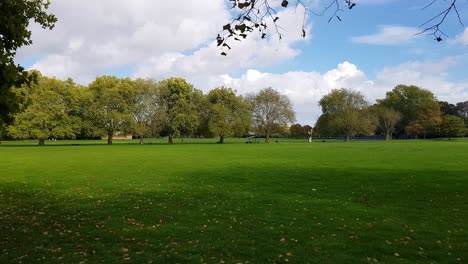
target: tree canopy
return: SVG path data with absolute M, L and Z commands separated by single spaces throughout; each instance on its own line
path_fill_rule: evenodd
M 465 127 L 463 118 L 456 116 L 450 115 L 446 115 L 442 118 L 441 125 L 441 134 L 444 136 L 449 138 L 449 140 L 454 137 L 463 136 L 466 132 L 467 129 Z
M 0 3 L 0 133 L 8 123 L 12 122 L 11 115 L 18 107 L 15 95 L 10 88 L 14 86 L 20 87 L 23 83 L 34 81 L 34 75 L 29 75 L 25 72 L 23 67 L 15 64 L 14 59 L 17 49 L 23 46 L 32 44 L 31 36 L 31 32 L 28 27 L 32 20 L 46 29 L 52 29 L 57 20 L 55 16 L 46 12 L 51 2 L 40 0 L 2 0 Z
M 385 140 L 390 140 L 392 137 L 392 133 L 394 132 L 396 124 L 400 121 L 401 117 L 401 114 L 397 111 L 391 108 L 379 105 L 376 105 L 371 108 L 371 111 L 374 116 L 376 124 L 382 131 L 385 135 Z
M 359 92 L 342 88 L 333 90 L 319 101 L 323 113 L 319 118 L 317 122 L 316 127 L 319 133 L 335 135 L 344 135 L 347 142 L 350 136 L 361 134 L 367 135 L 373 133 L 374 128 L 371 117 L 368 111 L 367 112 L 368 103 L 363 95 Z
M 295 113 L 293 109 L 292 104 L 289 98 L 270 87 L 261 90 L 256 94 L 252 94 L 248 95 L 248 100 L 250 103 L 253 110 L 252 117 L 253 127 L 258 134 L 265 136 L 265 142 L 268 143 L 270 136 L 274 133 L 280 133 L 286 130 L 289 126 L 289 124 L 295 121 Z
M 159 121 L 158 118 L 158 99 L 159 93 L 157 81 L 151 80 L 137 79 L 132 83 L 133 94 L 132 101 L 130 107 L 130 113 L 134 120 L 134 130 L 140 139 L 140 144 L 144 144 L 144 138 L 149 135 L 154 135 L 158 130 Z
M 107 138 L 110 145 L 115 136 L 139 136 L 142 144 L 144 138 L 167 136 L 169 144 L 173 142 L 173 137 L 210 137 L 219 136 L 219 143 L 224 142 L 225 137 L 239 137 L 253 131 L 268 142 L 271 136 L 282 136 L 305 137 L 311 142 L 312 133 L 321 136 L 345 136 L 347 140 L 352 136 L 385 135 L 388 140 L 393 136 L 412 137 L 424 136 L 435 137 L 457 137 L 466 133 L 466 101 L 453 104 L 438 101 L 430 92 L 415 86 L 399 85 L 371 107 L 362 94 L 356 91 L 345 89 L 333 90 L 319 101 L 323 113 L 318 120 L 314 129 L 308 125 L 294 124 L 295 114 L 290 99 L 273 88 L 265 88 L 256 93 L 241 96 L 229 87 L 218 87 L 205 94 L 182 78 L 172 78 L 161 80 L 120 78 L 113 76 L 100 76 L 87 86 L 76 85 L 71 78 L 63 81 L 43 76 L 38 72 L 33 72 L 37 77 L 38 83 L 26 83 L 13 89 L 19 110 L 14 116 L 14 122 L 7 127 L 9 137 L 21 139 L 37 139 L 42 146 L 46 139 L 89 138 Z M 401 131 L 396 130 L 400 124 Z
M 39 140 L 39 145 L 44 145 L 45 140 L 49 138 L 61 138 L 68 137 L 72 138 L 75 136 L 74 129 L 79 120 L 75 119 L 70 113 L 71 109 L 71 104 L 69 103 L 70 95 L 70 87 L 73 83 L 61 81 L 56 79 L 45 77 L 40 77 L 37 84 L 34 84 L 29 88 L 23 86 L 24 93 L 23 94 L 24 108 L 22 112 L 16 115 L 14 123 L 8 127 L 9 132 L 13 137 L 23 139 L 35 139 Z
M 248 103 L 241 97 L 236 95 L 232 89 L 224 87 L 220 87 L 212 90 L 207 94 L 207 99 L 210 106 L 210 112 L 209 127 L 212 133 L 220 137 L 219 143 L 224 143 L 224 137 L 236 135 L 240 136 L 248 131 L 250 123 L 250 113 Z
M 132 100 L 134 91 L 132 88 L 132 81 L 128 78 L 123 79 L 113 76 L 99 76 L 89 85 L 89 89 L 92 95 L 92 101 L 89 107 L 89 117 L 98 131 L 107 136 L 108 144 L 112 144 L 114 135 L 117 133 L 126 133 L 131 132 L 133 124 L 133 119 L 131 114 Z
M 195 88 L 184 79 L 180 78 L 170 78 L 160 82 L 160 89 L 158 103 L 161 108 L 160 115 L 162 127 L 165 132 L 168 136 L 169 145 L 173 143 L 173 137 L 183 134 L 189 134 L 194 131 L 200 122 L 198 112 L 199 104 L 197 103 L 201 101 L 201 92 Z
M 401 113 L 401 119 L 396 126 L 396 131 L 399 133 L 409 132 L 418 134 L 427 132 L 433 124 L 440 122 L 440 107 L 437 100 L 432 92 L 413 85 L 397 85 L 393 90 L 387 93 L 385 98 L 377 101 L 381 105 L 393 109 Z

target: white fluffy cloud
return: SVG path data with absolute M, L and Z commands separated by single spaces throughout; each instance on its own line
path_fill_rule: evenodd
M 235 89 L 240 93 L 244 93 L 255 92 L 266 87 L 271 87 L 290 97 L 293 102 L 297 114 L 297 118 L 299 122 L 313 125 L 320 114 L 320 110 L 318 103 L 321 97 L 328 93 L 333 89 L 342 87 L 360 89 L 366 85 L 367 79 L 364 73 L 358 69 L 355 65 L 348 62 L 343 62 L 334 69 L 322 74 L 318 72 L 305 72 L 301 71 L 289 72 L 281 74 L 264 73 L 254 70 L 249 70 L 239 78 L 233 78 L 227 75 L 219 76 L 218 83 Z
M 462 33 L 455 37 L 455 39 L 449 41 L 451 42 L 451 43 L 464 45 L 467 46 L 468 46 L 468 27 L 466 27 L 464 31 Z
M 128 0 L 75 0 L 57 1 L 52 3 L 51 10 L 59 19 L 53 31 L 45 31 L 36 25 L 32 25 L 34 45 L 22 49 L 17 56 L 19 60 L 33 56 L 42 58 L 31 67 L 40 70 L 45 74 L 63 78 L 70 76 L 82 83 L 90 82 L 96 76 L 110 70 L 127 66 L 129 72 L 134 67 L 134 76 L 157 77 L 165 77 L 174 75 L 233 72 L 245 67 L 262 66 L 269 65 L 293 58 L 301 52 L 293 47 L 298 42 L 308 40 L 301 37 L 302 17 L 290 9 L 280 12 L 281 19 L 278 23 L 284 36 L 281 42 L 272 31 L 268 40 L 261 40 L 257 34 L 253 33 L 243 43 L 230 43 L 233 48 L 226 58 L 219 56 L 220 49 L 216 47 L 214 40 L 221 28 L 231 17 L 225 0 L 212 0 L 201 5 L 199 0 L 174 1 Z M 311 25 L 306 25 L 307 32 L 310 36 Z
M 337 67 L 324 73 L 314 72 L 290 72 L 279 74 L 266 73 L 251 69 L 247 71 L 237 79 L 227 75 L 213 77 L 210 82 L 212 87 L 223 85 L 234 88 L 241 94 L 257 91 L 262 88 L 272 87 L 289 96 L 293 100 L 299 123 L 313 125 L 321 113 L 318 102 L 322 97 L 333 89 L 346 88 L 357 90 L 364 94 L 371 103 L 380 98 L 384 98 L 386 92 L 391 90 L 398 84 L 416 85 L 431 91 L 441 100 L 456 102 L 468 99 L 468 81 L 462 82 L 452 82 L 448 80 L 446 71 L 457 63 L 454 58 L 439 62 L 411 62 L 391 67 L 386 67 L 380 70 L 372 80 L 355 65 L 349 62 L 340 63 Z
M 269 25 L 269 38 L 263 39 L 255 32 L 249 35 L 248 38 L 240 42 L 232 40 L 229 44 L 232 49 L 226 51 L 228 56 L 221 56 L 219 47 L 215 46 L 217 42 L 213 41 L 190 54 L 186 55 L 181 52 L 175 53 L 165 53 L 149 57 L 137 66 L 134 72 L 134 77 L 143 77 L 164 78 L 174 76 L 180 76 L 184 77 L 196 75 L 202 77 L 206 75 L 212 75 L 233 72 L 247 68 L 267 66 L 283 62 L 293 58 L 300 54 L 300 51 L 293 46 L 297 43 L 306 41 L 310 38 L 311 26 L 306 26 L 307 38 L 301 37 L 301 29 L 303 21 L 303 17 L 294 12 L 288 11 L 283 11 L 277 14 L 281 19 L 281 30 L 285 36 L 280 41 L 273 29 L 273 25 Z
M 223 22 L 227 21 L 230 16 L 223 0 L 213 0 L 201 6 L 199 1 L 193 0 L 188 1 L 114 0 L 74 0 L 58 1 L 52 3 L 51 10 L 59 19 L 53 31 L 45 31 L 36 25 L 32 25 L 34 45 L 22 49 L 17 56 L 19 60 L 32 56 L 39 56 L 43 58 L 32 67 L 42 71 L 46 74 L 61 77 L 72 76 L 83 82 L 87 82 L 94 78 L 89 73 L 99 74 L 111 68 L 135 64 L 153 55 L 158 56 L 163 54 L 176 52 L 180 53 L 201 45 L 214 38 Z M 58 72 L 49 70 L 59 68 L 57 57 L 71 65 L 79 65 L 79 67 L 66 67 Z
M 381 30 L 375 34 L 353 37 L 352 40 L 353 42 L 358 43 L 378 45 L 399 45 L 413 41 L 421 36 L 417 35 L 422 30 L 417 28 L 411 27 L 398 26 L 388 25 L 378 27 Z

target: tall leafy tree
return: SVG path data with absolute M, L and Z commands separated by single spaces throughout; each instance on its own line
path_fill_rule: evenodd
M 439 133 L 437 131 L 442 120 L 441 111 L 437 108 L 430 107 L 428 108 L 424 108 L 418 111 L 414 119 L 405 127 L 405 131 L 410 134 L 421 135 L 425 138 L 428 133 L 435 134 Z
M 443 136 L 448 137 L 450 141 L 452 137 L 457 137 L 462 136 L 466 133 L 466 129 L 465 127 L 463 118 L 456 116 L 450 115 L 446 115 L 442 118 L 441 127 L 441 133 Z
M 458 114 L 459 115 L 464 118 L 468 118 L 468 101 L 464 101 L 466 102 L 458 102 L 456 105 L 456 107 Z
M 240 135 L 248 131 L 250 123 L 250 114 L 249 107 L 242 97 L 236 95 L 232 89 L 224 87 L 220 87 L 210 91 L 207 95 L 208 102 L 210 106 L 210 112 L 209 127 L 212 133 L 219 136 L 219 143 L 223 144 L 226 136 Z
M 421 129 L 426 131 L 430 129 L 431 121 L 426 122 L 425 120 L 429 120 L 431 116 L 435 118 L 440 115 L 440 108 L 437 100 L 433 93 L 429 91 L 413 85 L 408 86 L 406 85 L 398 85 L 391 91 L 387 92 L 386 97 L 378 101 L 379 104 L 386 107 L 391 108 L 401 113 L 401 119 L 396 126 L 396 131 L 399 133 L 403 133 L 417 126 L 421 127 Z M 422 116 L 428 114 L 427 118 Z
M 256 94 L 252 94 L 248 95 L 248 101 L 250 102 L 253 113 L 252 116 L 253 126 L 257 133 L 265 135 L 265 143 L 269 143 L 270 136 L 274 133 L 280 133 L 287 129 L 290 123 L 295 122 L 295 113 L 290 99 L 285 95 L 280 94 L 279 92 L 270 87 L 261 90 Z
M 458 115 L 459 116 L 463 118 L 464 118 L 465 122 L 465 126 L 468 127 L 468 101 L 464 101 L 466 102 L 460 102 L 456 104 L 456 107 Z
M 397 111 L 391 108 L 385 107 L 380 105 L 376 105 L 376 106 L 371 107 L 371 111 L 374 116 L 377 126 L 382 132 L 384 132 L 386 140 L 390 140 L 392 138 L 392 134 L 395 129 L 395 125 L 399 122 L 401 118 L 401 114 Z
M 41 77 L 37 84 L 31 84 L 31 88 L 25 88 L 23 93 L 24 99 L 23 111 L 15 115 L 13 124 L 8 127 L 10 135 L 16 138 L 26 139 L 30 138 L 37 139 L 41 146 L 45 144 L 45 140 L 49 138 L 55 138 L 74 137 L 75 126 L 79 122 L 71 114 L 70 86 L 75 85 L 70 81 L 66 82 L 51 78 Z
M 445 101 L 439 101 L 440 110 L 442 115 L 458 115 L 458 113 L 456 105 L 450 103 Z
M 123 79 L 112 76 L 99 76 L 88 86 L 92 96 L 88 117 L 92 120 L 97 131 L 107 136 L 107 143 L 110 145 L 113 141 L 113 137 L 118 133 L 124 134 L 131 132 L 133 125 L 133 119 L 130 111 L 132 106 L 132 101 L 134 89 L 132 87 L 132 81 L 128 78 Z
M 160 82 L 159 89 L 159 99 L 158 97 L 159 112 L 162 128 L 168 136 L 168 143 L 173 144 L 173 137 L 190 133 L 194 131 L 200 123 L 200 119 L 197 111 L 199 108 L 198 102 L 200 102 L 202 93 L 196 89 L 183 78 L 170 78 Z
M 365 98 L 360 92 L 346 89 L 335 89 L 323 97 L 319 102 L 322 109 L 322 114 L 317 121 L 316 128 L 321 134 L 344 135 L 347 142 L 351 136 L 362 134 L 368 135 L 373 133 L 374 129 L 373 123 L 370 115 L 367 109 L 368 103 Z
M 289 131 L 291 136 L 294 137 L 302 137 L 306 134 L 303 132 L 305 132 L 304 128 L 301 124 L 297 123 L 290 126 Z
M 130 112 L 134 120 L 134 130 L 140 138 L 140 144 L 144 144 L 144 138 L 150 134 L 156 134 L 158 127 L 158 83 L 153 80 L 136 79 L 133 83 L 133 95 L 132 102 L 130 106 Z
M 0 3 L 0 134 L 7 124 L 11 122 L 12 113 L 18 109 L 18 102 L 15 98 L 15 94 L 11 89 L 12 86 L 20 87 L 24 83 L 29 83 L 36 80 L 34 75 L 30 75 L 24 71 L 23 67 L 14 63 L 14 59 L 17 49 L 23 46 L 32 44 L 31 36 L 31 32 L 28 26 L 34 21 L 46 29 L 52 29 L 57 19 L 54 15 L 46 12 L 51 2 L 40 0 L 2 0 Z
M 95 121 L 92 117 L 93 105 L 93 94 L 89 88 L 78 85 L 76 85 L 70 88 L 70 104 L 71 108 L 70 115 L 79 121 L 75 128 L 76 137 L 81 139 L 90 138 L 98 136 L 102 136 L 102 130 L 95 126 Z

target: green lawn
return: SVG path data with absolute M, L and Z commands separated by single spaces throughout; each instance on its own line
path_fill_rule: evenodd
M 176 140 L 176 145 L 166 145 L 160 140 L 147 145 L 123 143 L 107 146 L 100 141 L 76 142 L 45 142 L 50 146 L 36 147 L 27 142 L 3 142 L 0 146 L 0 263 L 20 262 L 63 263 L 113 263 L 122 261 L 140 263 L 309 263 L 468 263 L 468 140 L 449 141 L 335 142 L 316 142 L 309 144 L 302 141 L 283 140 L 278 144 L 244 144 L 242 140 L 228 140 L 227 145 L 208 144 L 209 140 Z

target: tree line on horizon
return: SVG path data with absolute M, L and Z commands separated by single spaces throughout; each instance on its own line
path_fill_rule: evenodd
M 144 144 L 144 138 L 164 136 L 168 138 L 168 143 L 172 145 L 174 137 L 219 137 L 219 143 L 224 143 L 225 137 L 239 137 L 252 131 L 265 136 L 265 141 L 268 142 L 271 135 L 287 130 L 290 124 L 296 120 L 290 99 L 271 88 L 265 88 L 256 93 L 251 93 L 244 96 L 238 95 L 231 88 L 218 87 L 205 94 L 182 78 L 172 78 L 161 80 L 120 78 L 113 76 L 100 76 L 87 86 L 76 85 L 71 78 L 64 81 L 44 76 L 35 71 L 37 81 L 12 88 L 17 110 L 12 116 L 10 124 L 5 123 L 0 131 L 1 138 L 24 139 L 37 139 L 40 145 L 44 145 L 45 141 L 50 138 L 63 139 L 81 139 L 106 137 L 108 144 L 112 144 L 114 137 L 131 134 L 140 138 L 140 143 Z
M 315 134 L 323 135 L 344 136 L 346 141 L 353 136 L 384 135 L 387 140 L 392 139 L 393 135 L 397 138 L 410 135 L 416 137 L 445 137 L 449 138 L 467 135 L 468 119 L 468 101 L 453 104 L 443 101 L 438 101 L 431 91 L 412 85 L 398 85 L 391 91 L 387 92 L 385 98 L 376 100 L 375 104 L 370 104 L 360 92 L 347 89 L 335 89 L 318 101 L 322 109 L 322 114 L 315 125 Z
M 43 76 L 38 72 L 32 72 L 36 77 L 36 82 L 26 83 L 18 87 L 11 87 L 17 111 L 11 113 L 11 121 L 0 126 L 0 139 L 36 139 L 41 146 L 49 138 L 64 139 L 85 139 L 106 137 L 108 144 L 112 144 L 114 137 L 129 134 L 140 138 L 140 143 L 144 144 L 144 138 L 157 137 L 168 137 L 168 143 L 172 145 L 174 137 L 219 137 L 219 143 L 224 143 L 225 137 L 239 137 L 253 133 L 258 136 L 265 137 L 265 143 L 273 136 L 309 137 L 313 134 L 324 136 L 344 136 L 346 140 L 353 136 L 364 136 L 382 134 L 391 139 L 393 135 L 409 134 L 423 136 L 452 137 L 465 135 L 468 122 L 468 102 L 461 102 L 454 105 L 447 102 L 439 102 L 431 92 L 415 86 L 398 85 L 384 98 L 371 105 L 359 91 L 344 89 L 335 89 L 321 99 L 319 103 L 323 112 L 314 127 L 308 125 L 294 124 L 295 115 L 290 98 L 271 88 L 265 88 L 256 93 L 237 95 L 235 90 L 225 87 L 218 87 L 205 94 L 182 78 L 172 78 L 161 80 L 120 78 L 113 76 L 100 76 L 87 86 L 77 85 L 72 79 L 62 80 Z

